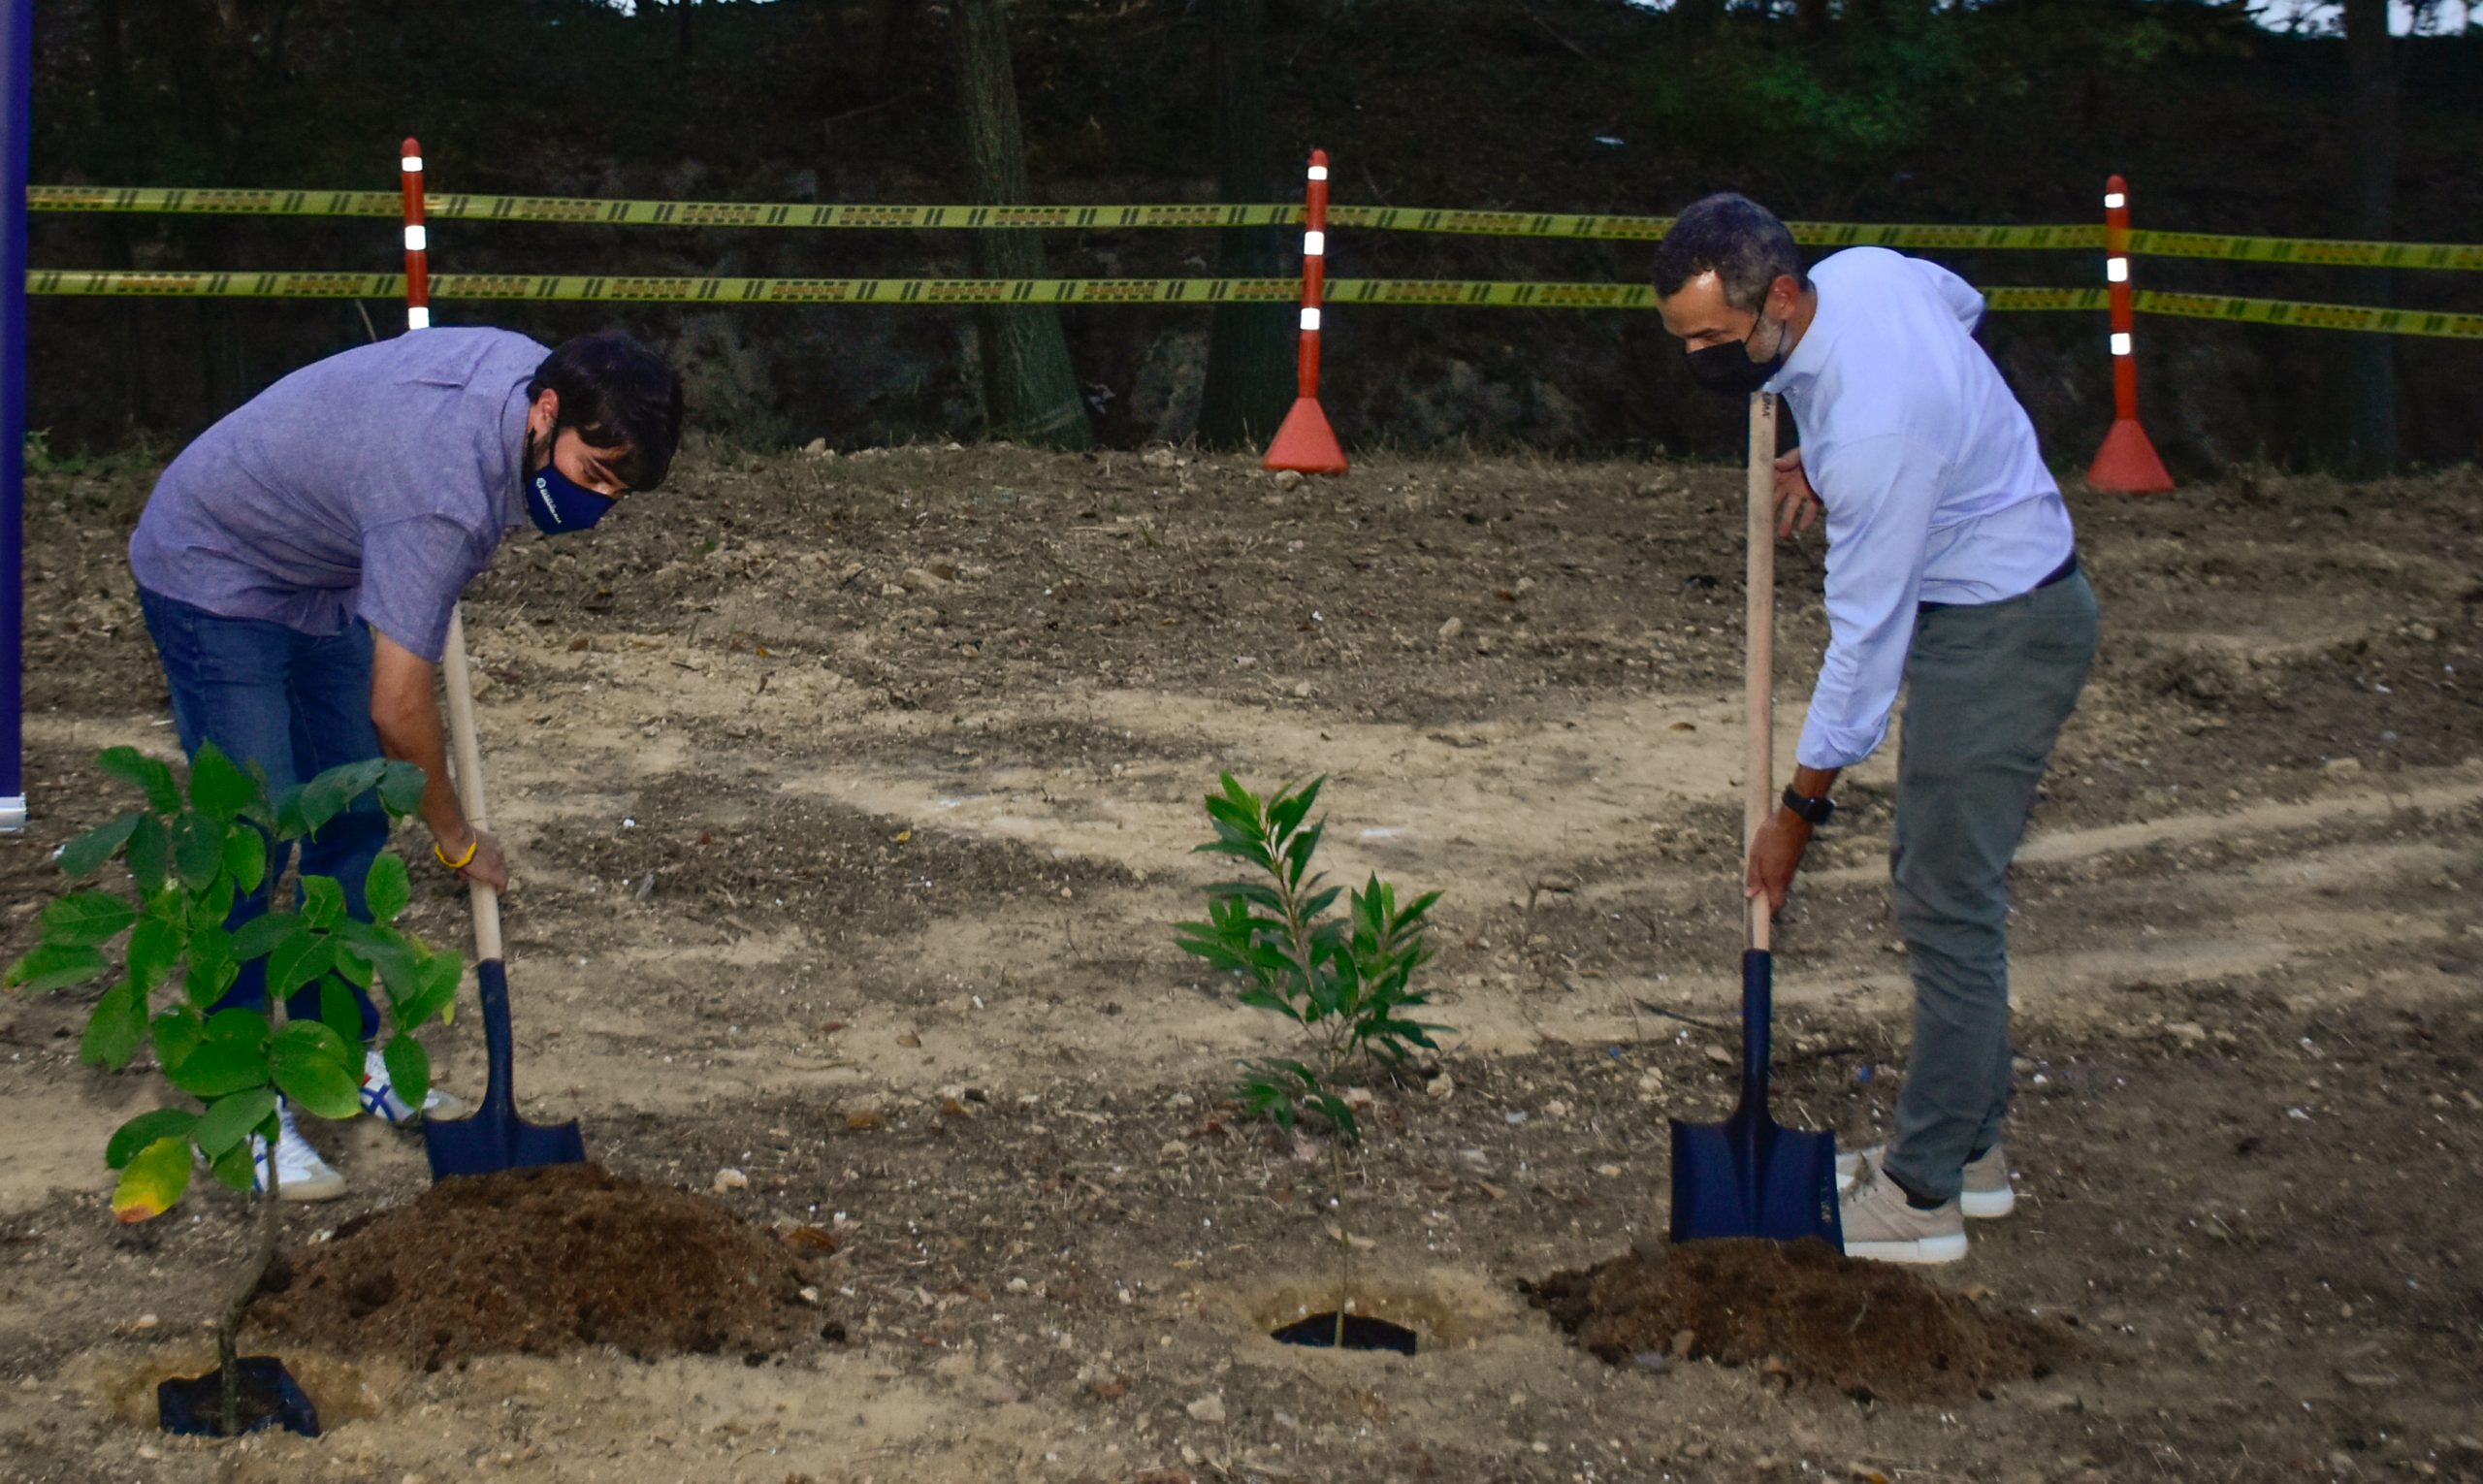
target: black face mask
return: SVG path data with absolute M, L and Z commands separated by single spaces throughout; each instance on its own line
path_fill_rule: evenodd
M 1709 346 L 1687 353 L 1687 362 L 1693 378 L 1706 389 L 1731 397 L 1745 397 L 1761 389 L 1782 368 L 1785 360 L 1784 331 L 1780 329 L 1780 348 L 1774 357 L 1765 362 L 1754 360 L 1748 353 L 1749 338 Z

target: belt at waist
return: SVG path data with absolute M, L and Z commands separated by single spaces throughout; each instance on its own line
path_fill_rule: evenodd
M 2036 583 L 2030 591 L 2037 591 L 2056 584 L 2080 571 L 2080 560 L 2074 548 L 2072 553 L 2054 569 Z M 1930 612 L 1959 606 L 1975 606 L 1934 601 L 1922 601 L 1918 604 L 1919 612 Z

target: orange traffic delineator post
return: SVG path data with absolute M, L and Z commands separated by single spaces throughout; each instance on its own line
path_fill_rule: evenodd
M 401 170 L 403 209 L 403 241 L 406 270 L 407 330 L 430 328 L 428 255 L 424 165 L 419 140 L 407 136 L 401 145 Z
M 2131 231 L 2127 182 L 2117 174 L 2107 181 L 2106 274 L 2109 292 L 2115 405 L 2113 422 L 2087 473 L 2088 483 L 2099 490 L 2137 494 L 2168 492 L 2176 486 L 2139 420 L 2134 344 L 2134 299 L 2130 271 Z
M 1281 424 L 1262 462 L 1265 468 L 1311 473 L 1339 474 L 1348 470 L 1348 462 L 1317 399 L 1329 187 L 1328 158 L 1323 150 L 1312 150 L 1307 171 L 1306 217 L 1304 243 L 1304 294 L 1300 321 L 1297 399 Z

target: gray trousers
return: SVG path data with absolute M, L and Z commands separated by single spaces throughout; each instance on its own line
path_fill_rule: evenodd
M 1918 614 L 1908 664 L 1891 860 L 1895 913 L 1916 988 L 1913 1042 L 1886 1167 L 1901 1184 L 1924 1196 L 1947 1200 L 1959 1193 L 1964 1163 L 2001 1139 L 2013 1080 L 2007 943 L 2008 871 L 2058 732 L 2076 704 L 2098 643 L 2098 608 L 2088 579 L 2080 571 L 2049 586 L 1997 603 L 1935 607 Z

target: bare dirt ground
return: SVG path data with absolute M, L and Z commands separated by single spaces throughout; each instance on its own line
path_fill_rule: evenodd
M 1761 1366 L 1610 1366 L 1575 1348 L 1515 1284 L 1611 1257 L 1662 1218 L 1667 1117 L 1723 1114 L 1737 959 L 1738 472 L 1656 464 L 1372 458 L 1346 479 L 1284 491 L 1242 460 L 985 450 L 701 461 L 588 537 L 516 540 L 468 604 L 494 798 L 521 876 L 508 907 L 522 1092 L 535 1117 L 581 1117 L 594 1154 L 620 1174 L 709 1190 L 755 1221 L 834 1232 L 820 1339 L 769 1357 L 489 1356 L 425 1372 L 371 1352 L 290 1353 L 334 1428 L 321 1441 L 177 1442 L 140 1425 L 152 1380 L 207 1356 L 204 1323 L 243 1244 L 241 1207 L 210 1191 L 149 1227 L 114 1229 L 100 1149 L 151 1081 L 78 1065 L 79 996 L 0 1002 L 0 1474 L 26 1479 L 1125 1481 L 2483 1478 L 2483 481 L 2472 469 L 2359 488 L 2261 473 L 2145 501 L 2072 493 L 2107 621 L 2104 657 L 2061 749 L 2017 872 L 2020 1208 L 1936 1282 L 2084 1334 L 2091 1356 L 1961 1403 L 1860 1402 Z M 1277 1140 L 1221 1108 L 1233 1056 L 1276 1048 L 1276 1024 L 1172 947 L 1209 880 L 1198 799 L 1222 768 L 1259 785 L 1324 770 L 1332 870 L 1441 889 L 1438 1016 L 1459 1029 L 1423 1088 L 1380 1088 L 1348 1193 L 1360 1306 L 1423 1333 L 1414 1357 L 1301 1351 L 1265 1333 L 1336 1299 L 1319 1141 Z M 57 843 L 114 809 L 99 747 L 175 748 L 120 551 L 147 469 L 45 475 L 29 515 L 31 834 L 0 847 L 0 952 L 22 952 Z M 1874 1143 L 1903 1070 L 1909 995 L 1884 887 L 1892 758 L 1856 773 L 1778 942 L 1784 1115 Z M 312 1130 L 356 1183 L 347 1201 L 289 1214 L 296 1243 L 424 1188 L 419 1143 L 361 1122 Z M 1788 754 L 1822 632 L 1817 539 L 1783 554 L 1779 737 Z M 451 1086 L 480 1082 L 480 1034 L 466 1018 L 432 1039 Z M 463 939 L 463 903 L 435 872 L 413 920 L 435 942 Z

